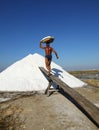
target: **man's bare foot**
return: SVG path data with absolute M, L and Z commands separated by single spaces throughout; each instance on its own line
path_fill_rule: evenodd
M 49 73 L 48 72 L 48 76 L 51 76 L 53 74 Z

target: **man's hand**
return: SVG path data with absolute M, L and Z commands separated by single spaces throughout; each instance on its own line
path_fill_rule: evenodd
M 40 41 L 40 48 L 44 49 L 46 48 L 42 46 L 42 41 Z
M 59 59 L 58 55 L 57 57 L 56 55 L 57 59 Z
M 59 59 L 58 55 L 57 54 L 56 52 L 56 58 Z

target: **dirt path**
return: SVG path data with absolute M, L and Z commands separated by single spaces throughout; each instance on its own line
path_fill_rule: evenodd
M 11 104 L 19 106 L 24 110 L 21 113 L 20 117 L 21 119 L 25 119 L 24 123 L 21 127 L 20 130 L 98 130 L 96 126 L 73 104 L 67 99 L 62 95 L 59 93 L 55 94 L 54 94 L 49 97 L 48 97 L 45 95 L 38 95 L 38 94 L 28 97 L 24 97 L 16 100 L 10 103 Z

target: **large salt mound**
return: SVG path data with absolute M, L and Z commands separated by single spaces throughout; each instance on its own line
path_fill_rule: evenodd
M 45 68 L 45 64 L 44 61 L 45 61 L 44 57 L 40 55 L 35 53 L 34 55 L 30 54 L 21 60 L 20 60 L 13 64 L 5 70 L 4 71 L 0 73 L 0 91 L 43 91 L 47 88 L 48 84 L 48 82 L 47 80 L 39 69 L 40 65 L 41 66 Z M 64 70 L 58 65 L 53 62 L 52 61 L 51 67 L 52 65 L 52 73 L 56 75 L 69 86 L 73 88 L 74 87 L 81 87 L 85 85 L 87 85 L 86 84 L 70 74 Z

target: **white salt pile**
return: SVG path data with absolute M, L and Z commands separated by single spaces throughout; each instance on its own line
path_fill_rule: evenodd
M 42 73 L 39 69 L 40 65 L 41 66 L 45 68 L 45 59 L 44 57 L 40 55 L 35 53 L 34 55 L 30 54 L 21 60 L 20 60 L 13 64 L 5 70 L 4 71 L 0 73 L 0 91 L 43 91 L 47 88 L 48 84 L 48 82 L 44 75 Z M 52 65 L 52 73 L 56 75 L 69 86 L 73 88 L 74 87 L 81 87 L 85 85 L 87 85 L 86 84 L 70 74 L 64 70 L 58 65 L 53 62 L 52 61 L 51 67 Z

